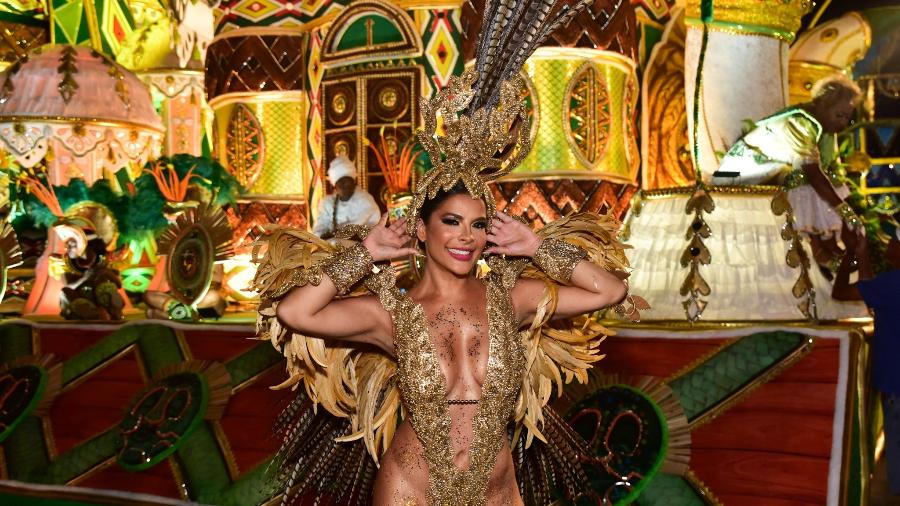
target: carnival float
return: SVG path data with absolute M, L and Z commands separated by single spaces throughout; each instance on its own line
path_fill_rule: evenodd
M 381 210 L 400 217 L 432 162 L 414 137 L 422 126 L 422 104 L 464 71 L 474 52 L 485 0 L 83 0 L 13 0 L 0 3 L 0 358 L 0 504 L 280 504 L 282 491 L 271 480 L 272 458 L 281 443 L 271 431 L 289 396 L 281 344 L 256 337 L 258 295 L 251 288 L 260 253 L 258 241 L 278 225 L 311 230 L 320 201 L 333 190 L 326 168 L 339 155 L 353 160 L 359 187 L 373 195 Z M 882 223 L 892 221 L 900 196 L 900 51 L 896 35 L 900 7 L 868 2 L 712 0 L 598 0 L 553 32 L 520 73 L 532 149 L 515 169 L 491 186 L 499 209 L 539 227 L 578 211 L 609 213 L 621 222 L 631 268 L 630 288 L 652 306 L 637 323 L 610 311 L 589 316 L 613 331 L 597 349 L 603 357 L 585 378 L 561 377 L 546 389 L 553 405 L 583 442 L 590 492 L 578 504 L 701 505 L 867 505 L 871 472 L 882 451 L 881 416 L 869 384 L 871 318 L 865 304 L 832 298 L 833 271 L 820 267 L 794 224 L 793 211 L 781 186 L 712 184 L 723 153 L 742 135 L 747 123 L 808 100 L 815 81 L 838 74 L 856 81 L 864 96 L 851 125 L 837 136 L 846 177 L 876 264 L 886 242 Z M 417 277 L 416 258 L 394 263 L 403 278 Z M 309 497 L 302 504 L 343 504 L 331 496 Z

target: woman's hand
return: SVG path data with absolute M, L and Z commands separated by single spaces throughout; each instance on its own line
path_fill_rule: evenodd
M 495 245 L 486 249 L 485 253 L 502 254 L 513 256 L 532 257 L 540 245 L 542 241 L 529 226 L 516 220 L 504 213 L 498 212 L 491 226 L 491 231 L 487 235 L 487 240 Z
M 418 254 L 417 250 L 407 246 L 411 239 L 406 230 L 407 217 L 404 217 L 387 226 L 388 213 L 385 213 L 379 221 L 371 230 L 362 244 L 369 252 L 375 262 L 385 260 L 389 260 L 407 255 L 414 255 Z

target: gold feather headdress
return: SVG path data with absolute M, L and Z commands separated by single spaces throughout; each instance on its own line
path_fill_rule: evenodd
M 593 0 L 577 0 L 571 5 L 558 6 L 558 0 L 500 0 L 486 3 L 477 49 L 475 66 L 453 79 L 432 98 L 420 101 L 424 122 L 423 129 L 417 132 L 418 140 L 430 157 L 433 167 L 418 184 L 408 212 L 408 233 L 414 234 L 422 205 L 442 190 L 447 191 L 461 181 L 472 196 L 485 200 L 488 217 L 494 217 L 496 206 L 488 183 L 508 173 L 520 163 L 531 149 L 528 121 L 520 91 L 523 85 L 519 73 L 527 58 L 558 28 L 565 25 L 579 12 L 592 4 Z M 438 135 L 438 118 L 443 122 L 444 135 Z

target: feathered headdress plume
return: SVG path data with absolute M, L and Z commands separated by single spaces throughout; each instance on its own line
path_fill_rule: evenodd
M 473 197 L 484 199 L 489 217 L 496 212 L 494 200 L 487 183 L 508 173 L 527 155 L 531 146 L 525 109 L 519 93 L 523 85 L 518 75 L 525 61 L 547 38 L 555 29 L 566 24 L 579 12 L 592 4 L 592 0 L 580 0 L 558 7 L 558 0 L 496 0 L 487 2 L 477 48 L 475 66 L 459 77 L 452 78 L 446 87 L 429 100 L 422 99 L 424 126 L 417 134 L 419 142 L 427 152 L 434 165 L 418 185 L 408 213 L 408 232 L 413 235 L 422 204 L 442 190 L 448 190 L 461 181 Z M 437 135 L 438 119 L 443 121 L 444 135 Z

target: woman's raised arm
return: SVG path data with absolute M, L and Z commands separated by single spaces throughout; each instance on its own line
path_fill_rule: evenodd
M 405 218 L 386 227 L 386 213 L 362 243 L 340 253 L 327 262 L 321 282 L 317 285 L 308 284 L 293 289 L 281 300 L 276 309 L 276 314 L 280 321 L 297 332 L 317 337 L 347 340 L 375 345 L 392 353 L 392 325 L 388 313 L 384 311 L 376 297 L 368 296 L 343 299 L 334 299 L 339 292 L 345 292 L 371 270 L 374 262 L 399 257 L 416 251 L 405 246 L 410 239 L 405 233 Z
M 565 286 L 558 286 L 558 300 L 553 319 L 563 319 L 591 312 L 620 303 L 627 294 L 627 286 L 619 276 L 583 259 L 579 261 L 577 249 L 558 240 L 548 239 L 546 244 L 526 225 L 513 219 L 504 213 L 498 213 L 487 240 L 495 244 L 487 252 L 534 258 L 535 263 L 553 278 L 565 277 L 569 283 Z M 529 323 L 535 314 L 545 288 L 543 281 L 529 279 L 520 279 L 512 291 L 513 305 L 521 323 Z

